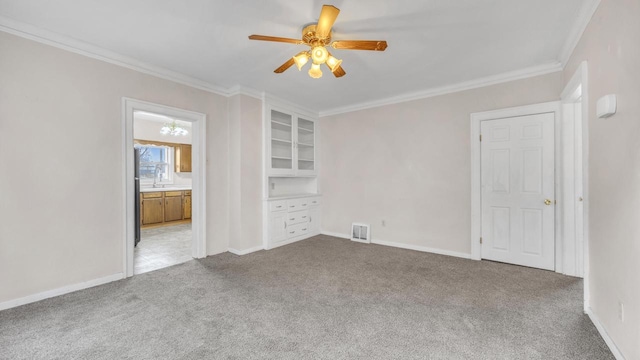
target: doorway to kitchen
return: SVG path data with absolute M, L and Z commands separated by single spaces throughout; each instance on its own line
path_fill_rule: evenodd
M 136 197 L 134 256 L 134 275 L 185 262 L 191 259 L 192 231 L 191 225 L 192 171 L 192 136 L 193 130 L 190 122 L 184 121 L 164 115 L 142 111 L 134 111 L 134 149 Z
M 185 262 L 193 258 L 205 257 L 204 229 L 204 151 L 205 115 L 188 111 L 125 98 L 123 100 L 125 137 L 125 201 L 126 207 L 124 255 L 125 273 L 130 276 Z

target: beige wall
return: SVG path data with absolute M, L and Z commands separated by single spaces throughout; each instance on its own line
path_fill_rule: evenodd
M 590 301 L 592 310 L 623 354 L 626 359 L 640 359 L 640 134 L 640 2 L 636 0 L 603 0 L 588 26 L 563 73 L 564 83 L 568 82 L 582 61 L 588 61 L 589 128 L 589 191 Z M 596 119 L 596 102 L 602 95 L 616 94 L 618 99 L 618 112 L 608 119 Z M 623 323 L 618 317 L 618 301 L 625 304 L 625 318 Z
M 362 222 L 371 224 L 372 239 L 470 254 L 470 113 L 557 100 L 560 92 L 561 73 L 557 72 L 543 76 L 472 90 L 322 118 L 321 147 L 321 186 L 323 194 L 322 231 L 348 234 L 351 222 Z M 385 227 L 381 226 L 382 219 L 387 223 Z
M 237 95 L 229 98 L 230 148 L 229 158 L 230 166 L 230 231 L 229 248 L 241 251 L 261 246 L 262 242 L 262 146 L 262 101 L 245 95 Z
M 0 302 L 123 272 L 123 210 L 123 154 L 122 97 L 129 97 L 207 114 L 207 254 L 213 254 L 226 251 L 228 246 L 228 135 L 227 98 L 178 84 L 0 32 L 0 164 L 0 244 Z

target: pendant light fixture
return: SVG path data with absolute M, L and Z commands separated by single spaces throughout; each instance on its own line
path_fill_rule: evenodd
M 179 136 L 186 136 L 188 133 L 188 131 L 182 127 L 181 127 L 177 124 L 175 120 L 173 122 L 169 123 L 165 123 L 163 127 L 161 128 L 160 132 L 162 135 Z

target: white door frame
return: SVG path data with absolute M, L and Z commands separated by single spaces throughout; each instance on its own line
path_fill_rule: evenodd
M 585 60 L 579 66 L 565 87 L 561 94 L 561 101 L 562 105 L 574 103 L 581 96 L 581 128 L 582 132 L 575 131 L 572 140 L 582 143 L 582 163 L 577 163 L 577 158 L 571 157 L 576 162 L 568 166 L 582 166 L 582 194 L 574 194 L 575 196 L 583 198 L 583 235 L 582 244 L 576 243 L 576 251 L 582 254 L 576 254 L 576 258 L 582 260 L 581 267 L 578 260 L 575 275 L 584 277 L 583 285 L 584 295 L 584 307 L 585 313 L 589 308 L 590 304 L 589 291 L 589 229 L 588 222 L 589 216 L 588 175 L 588 118 L 588 112 L 589 108 L 588 104 L 588 66 Z M 580 88 L 579 95 L 576 91 Z M 575 224 L 567 224 L 568 227 Z M 566 169 L 572 172 L 573 169 Z M 569 149 L 573 146 L 567 146 Z
M 123 97 L 122 101 L 123 145 L 123 186 L 125 190 L 123 197 L 125 208 L 123 219 L 125 225 L 123 249 L 123 271 L 126 277 L 133 276 L 134 264 L 134 239 L 135 235 L 134 198 L 135 194 L 134 173 L 134 136 L 133 131 L 134 111 L 142 111 L 160 114 L 186 121 L 192 122 L 193 135 L 192 140 L 192 166 L 192 257 L 197 258 L 204 258 L 206 254 L 206 208 L 205 204 L 206 194 L 206 173 L 205 169 L 206 157 L 206 115 L 204 114 L 134 99 Z
M 555 193 L 554 197 L 556 200 L 562 198 L 561 176 L 562 172 L 561 151 L 561 122 L 560 101 L 502 109 L 471 114 L 471 222 L 471 259 L 481 260 L 481 247 L 480 240 L 482 232 L 481 175 L 480 124 L 484 121 L 546 113 L 554 113 L 555 131 L 555 164 L 554 185 Z M 557 202 L 555 212 L 555 271 L 562 273 L 562 203 Z

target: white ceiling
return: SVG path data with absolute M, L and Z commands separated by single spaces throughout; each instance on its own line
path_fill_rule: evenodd
M 139 62 L 172 71 L 223 89 L 239 86 L 266 92 L 316 111 L 324 111 L 406 94 L 435 89 L 525 69 L 558 68 L 564 48 L 579 26 L 581 12 L 592 0 L 434 0 L 304 1 L 282 0 L 273 1 L 239 0 L 230 1 L 198 0 L 183 1 L 167 0 L 0 0 L 0 16 L 16 24 L 29 24 L 53 34 L 61 35 L 76 44 L 87 43 Z M 313 79 L 293 67 L 281 75 L 272 71 L 305 46 L 248 40 L 247 35 L 254 34 L 299 38 L 303 25 L 316 21 L 323 3 L 331 3 L 342 10 L 334 27 L 333 40 L 350 39 L 388 40 L 389 47 L 385 52 L 333 50 L 335 57 L 342 58 L 346 76 L 336 79 L 326 70 L 322 79 Z

